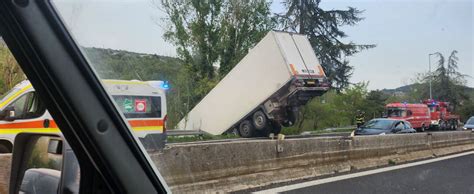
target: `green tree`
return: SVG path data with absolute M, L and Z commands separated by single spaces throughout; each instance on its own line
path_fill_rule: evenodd
M 455 50 L 453 50 L 447 60 L 441 53 L 437 52 L 435 56 L 438 56 L 437 68 L 431 77 L 432 78 L 433 96 L 434 99 L 444 101 L 450 102 L 455 107 L 460 105 L 462 101 L 469 100 L 469 96 L 466 93 L 464 89 L 466 84 L 465 75 L 461 74 L 458 70 L 458 58 L 455 54 L 459 53 Z M 426 79 L 424 80 L 429 80 L 429 77 Z
M 372 44 L 357 44 L 352 42 L 344 43 L 341 39 L 347 37 L 347 34 L 340 29 L 343 26 L 354 26 L 364 18 L 360 17 L 363 12 L 350 6 L 347 10 L 325 10 L 320 7 L 321 0 L 286 0 L 282 3 L 286 8 L 286 13 L 281 14 L 277 14 L 277 19 L 282 30 L 287 30 L 308 35 L 309 40 L 325 71 L 329 78 L 332 82 L 337 91 L 341 91 L 350 85 L 349 79 L 352 74 L 353 68 L 345 58 L 354 55 L 362 50 L 376 47 Z
M 177 48 L 177 53 L 183 64 L 185 69 L 178 72 L 186 74 L 178 79 L 177 88 L 180 99 L 178 101 L 187 105 L 178 105 L 183 109 L 176 112 L 187 112 L 197 104 L 218 82 L 223 77 L 246 55 L 249 49 L 255 45 L 273 26 L 273 22 L 270 16 L 269 3 L 264 0 L 210 0 L 206 1 L 196 0 L 161 0 L 161 4 L 167 16 L 165 20 L 167 24 L 165 39 L 174 44 Z
M 432 93 L 435 100 L 450 102 L 453 107 L 455 112 L 459 113 L 464 117 L 468 116 L 463 114 L 469 114 L 471 102 L 474 97 L 468 94 L 473 90 L 466 86 L 466 77 L 468 76 L 463 74 L 458 71 L 458 62 L 459 60 L 457 56 L 458 51 L 453 50 L 447 59 L 444 55 L 438 52 L 434 54 L 437 58 L 435 71 L 431 73 L 418 73 L 410 86 L 410 90 L 403 96 L 399 98 L 399 102 L 404 101 L 417 103 L 430 98 L 429 89 L 429 82 L 432 81 Z
M 0 43 L 0 92 L 3 94 L 12 88 L 18 83 L 21 81 L 26 79 L 26 78 L 23 72 L 10 51 L 3 43 Z
M 303 131 L 317 130 L 334 127 L 343 127 L 354 124 L 354 119 L 358 110 L 360 110 L 371 114 L 375 111 L 380 111 L 380 106 L 383 110 L 385 96 L 379 93 L 380 91 L 369 93 L 367 89 L 368 83 L 362 82 L 353 85 L 343 90 L 342 92 L 330 91 L 319 97 L 317 97 L 310 101 L 302 110 L 298 124 L 289 128 L 285 129 L 285 133 L 300 133 Z M 371 115 L 366 115 L 366 119 L 372 118 Z M 378 109 L 374 109 L 374 107 L 378 107 Z
M 219 64 L 219 75 L 223 77 L 248 53 L 248 49 L 252 47 L 264 37 L 268 31 L 274 27 L 274 23 L 269 16 L 270 16 L 269 3 L 264 0 L 228 0 L 221 25 L 221 40 L 219 47 L 220 52 L 219 55 L 220 59 Z
M 367 110 L 366 115 L 367 118 L 374 118 L 381 117 L 383 112 L 385 108 L 385 103 L 388 98 L 388 96 L 381 91 L 379 90 L 372 90 L 367 94 L 365 106 Z
M 273 26 L 273 23 L 270 16 L 269 3 L 264 0 L 211 0 L 207 1 L 193 0 L 162 0 L 161 3 L 168 17 L 164 20 L 168 23 L 165 38 L 177 47 L 178 56 L 184 61 L 184 63 L 198 79 L 208 78 L 213 79 L 216 73 L 215 66 L 219 66 L 219 71 L 221 78 L 236 65 L 247 53 L 249 48 L 253 47 Z

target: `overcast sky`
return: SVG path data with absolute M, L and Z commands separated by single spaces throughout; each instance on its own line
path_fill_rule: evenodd
M 350 36 L 343 40 L 347 42 L 377 44 L 376 48 L 361 52 L 348 59 L 355 69 L 350 82 L 370 81 L 369 89 L 395 88 L 410 83 L 416 73 L 428 72 L 428 53 L 440 52 L 447 57 L 452 50 L 458 50 L 459 64 L 459 71 L 474 77 L 474 63 L 473 59 L 474 49 L 473 29 L 474 17 L 473 12 L 474 6 L 471 0 L 423 0 L 419 1 L 401 0 L 386 0 L 382 1 L 370 0 L 323 0 L 321 7 L 328 9 L 343 9 L 349 6 L 364 10 L 362 17 L 366 18 L 356 26 L 344 27 L 344 31 Z M 164 23 L 159 19 L 165 16 L 150 0 L 129 0 L 75 1 L 61 0 L 57 2 L 57 7 L 78 42 L 85 46 L 90 46 L 126 50 L 143 53 L 151 53 L 160 55 L 175 56 L 176 52 L 174 47 L 163 39 Z M 280 13 L 285 10 L 278 0 L 271 5 L 272 12 Z M 474 78 L 468 78 L 468 85 L 474 88 Z M 437 59 L 432 57 L 432 66 Z

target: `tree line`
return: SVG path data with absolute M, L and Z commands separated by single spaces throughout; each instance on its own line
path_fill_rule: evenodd
M 341 10 L 325 10 L 320 7 L 320 0 L 289 0 L 282 2 L 285 11 L 281 13 L 271 13 L 270 8 L 271 2 L 264 0 L 161 0 L 159 3 L 167 16 L 164 20 L 166 28 L 165 39 L 176 46 L 178 58 L 184 63 L 182 72 L 187 79 L 180 80 L 175 85 L 178 89 L 180 94 L 176 99 L 182 107 L 178 108 L 182 113 L 186 113 L 190 110 L 247 54 L 249 49 L 257 43 L 271 30 L 280 30 L 304 34 L 308 36 L 310 42 L 336 92 L 340 93 L 350 85 L 349 79 L 352 74 L 353 68 L 345 58 L 351 56 L 363 50 L 376 47 L 372 44 L 361 44 L 341 41 L 348 35 L 342 31 L 341 27 L 355 25 L 363 19 L 360 15 L 364 12 L 352 7 Z

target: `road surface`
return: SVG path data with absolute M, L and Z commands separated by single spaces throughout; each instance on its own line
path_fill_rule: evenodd
M 379 169 L 323 179 L 279 187 L 260 192 L 265 193 L 273 193 L 278 192 L 291 194 L 296 193 L 362 193 L 427 193 L 431 194 L 438 193 L 474 193 L 474 152 L 470 152 L 461 154 L 408 164 L 395 166 Z

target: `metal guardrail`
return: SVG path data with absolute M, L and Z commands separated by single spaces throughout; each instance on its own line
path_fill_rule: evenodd
M 203 131 L 199 130 L 183 130 L 175 129 L 171 129 L 166 131 L 167 136 L 196 136 L 203 135 L 204 133 Z
M 346 129 L 354 129 L 358 126 L 354 125 L 350 125 L 352 126 L 338 127 L 334 128 L 330 128 L 322 129 L 325 131 L 332 131 Z

